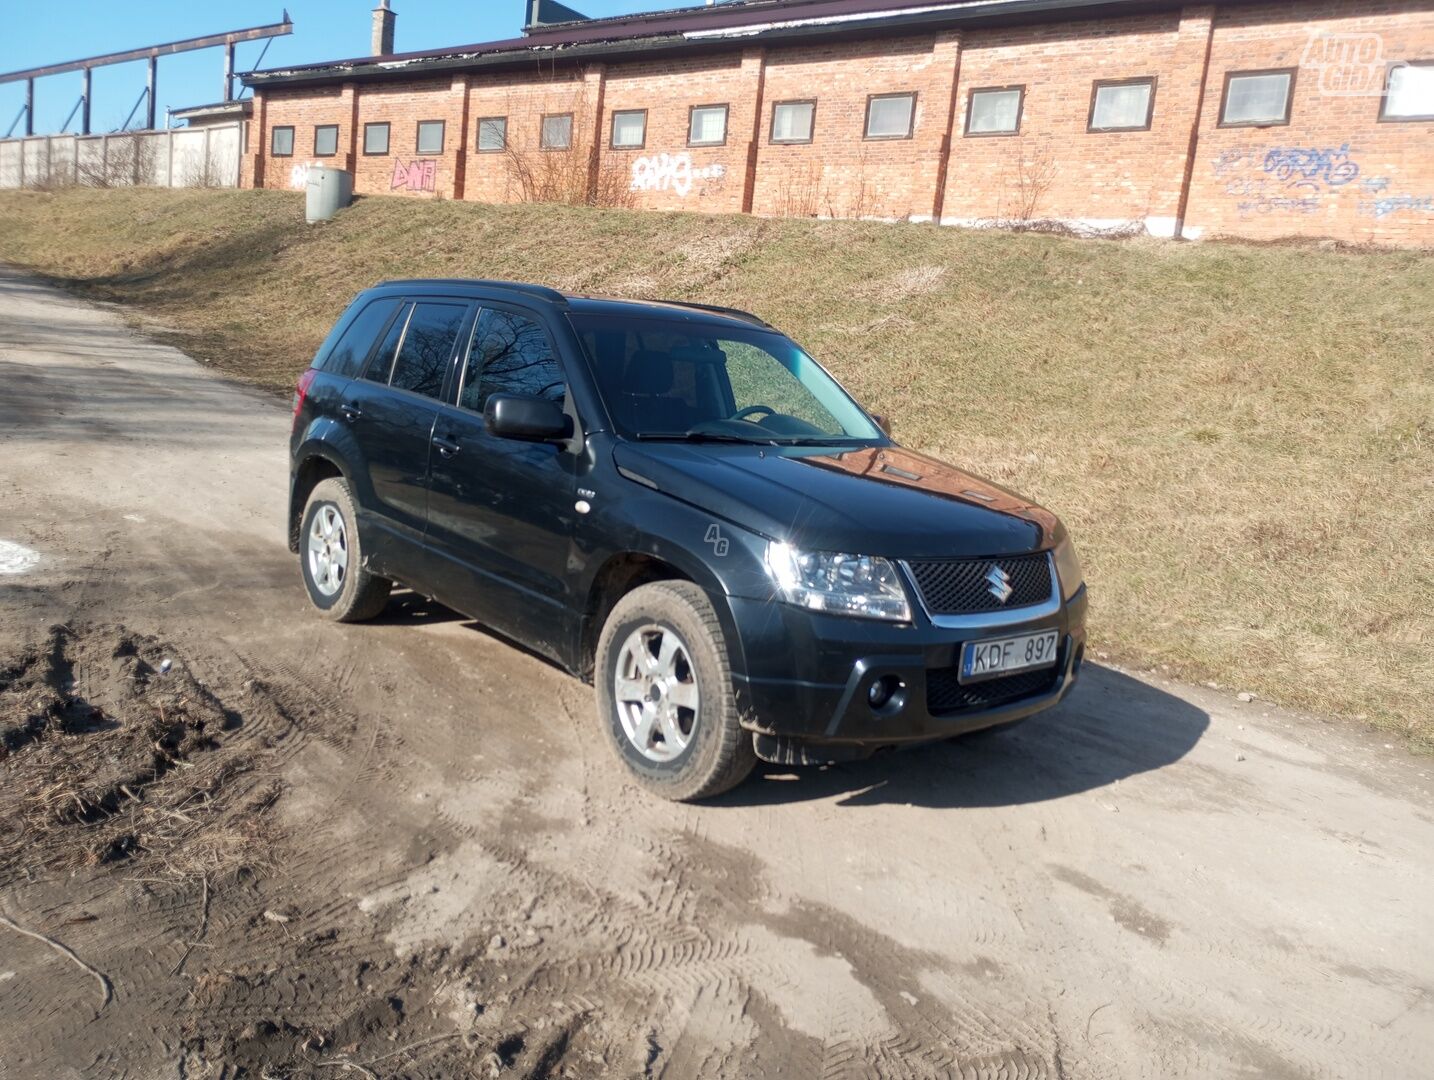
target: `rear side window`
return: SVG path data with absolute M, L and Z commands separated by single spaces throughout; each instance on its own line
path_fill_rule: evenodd
M 335 346 L 325 354 L 321 354 L 315 366 L 327 372 L 346 377 L 358 376 L 377 341 L 401 303 L 398 298 L 383 298 L 370 301 L 349 324 Z
M 441 396 L 445 374 L 468 309 L 464 304 L 422 302 L 415 305 L 399 347 L 390 382 L 393 387 L 435 398 Z
M 561 402 L 565 395 L 565 384 L 560 364 L 554 355 L 546 332 L 539 322 L 525 315 L 496 309 L 485 309 L 480 317 L 466 364 L 460 407 L 481 413 L 488 397 L 495 393 L 521 394 Z
M 394 356 L 400 344 L 414 305 L 406 304 L 390 325 L 382 341 L 367 363 L 363 377 L 376 382 L 387 383 L 392 369 Z

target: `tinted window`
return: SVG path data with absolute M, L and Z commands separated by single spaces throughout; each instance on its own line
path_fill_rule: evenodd
M 368 155 L 386 155 L 389 151 L 389 135 L 390 127 L 388 123 L 367 123 L 364 129 L 363 152 Z
M 870 139 L 887 138 L 908 138 L 913 134 L 915 95 L 905 93 L 874 96 L 869 100 L 865 136 Z
M 502 151 L 506 146 L 507 117 L 489 117 L 478 120 L 478 140 L 477 149 L 481 152 L 491 152 Z
M 1150 127 L 1152 111 L 1154 80 L 1142 79 L 1115 83 L 1095 83 L 1089 125 L 1090 131 L 1129 130 L 1144 130 Z
M 524 315 L 493 309 L 485 309 L 480 317 L 467 362 L 460 406 L 481 413 L 487 398 L 495 392 L 536 396 L 559 402 L 564 398 L 565 388 L 562 370 L 552 351 L 546 332 L 538 322 Z
M 725 143 L 728 108 L 725 104 L 712 106 L 699 106 L 691 109 L 689 123 L 689 145 L 720 145 Z
M 442 152 L 444 143 L 445 125 L 444 121 L 419 121 L 417 128 L 417 140 L 416 151 L 421 154 L 437 154 Z
M 385 337 L 369 361 L 363 377 L 378 382 L 387 383 L 395 354 L 412 311 L 413 305 L 407 304 L 390 325 Z
M 540 144 L 542 149 L 555 150 L 565 150 L 571 147 L 573 114 L 561 114 L 559 115 L 546 115 L 542 118 Z
M 815 102 L 803 101 L 801 102 L 779 102 L 774 105 L 770 138 L 771 143 L 796 142 L 811 142 L 813 137 Z
M 445 373 L 467 311 L 465 304 L 416 303 L 401 343 L 390 382 L 393 387 L 436 398 L 441 395 Z
M 317 366 L 335 374 L 352 377 L 357 375 L 401 301 L 395 297 L 370 301 L 351 322 L 335 346 L 321 361 Z
M 274 156 L 292 156 L 294 149 L 294 129 L 291 125 L 283 127 L 275 127 L 272 131 L 272 138 L 271 151 Z
M 337 150 L 339 129 L 337 125 L 321 125 L 314 128 L 314 155 L 322 157 L 336 156 Z
M 990 134 L 1013 134 L 1018 132 L 1022 107 L 1023 87 L 976 89 L 970 93 L 967 129 L 967 134 L 983 135 Z

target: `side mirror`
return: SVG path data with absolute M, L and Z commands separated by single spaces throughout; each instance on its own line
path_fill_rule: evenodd
M 892 420 L 889 415 L 879 414 L 871 414 L 873 419 L 881 430 L 890 438 L 892 435 Z
M 562 441 L 573 435 L 572 419 L 565 414 L 558 403 L 539 397 L 510 394 L 492 394 L 484 405 L 484 419 L 487 430 L 498 437 L 527 441 L 542 442 Z

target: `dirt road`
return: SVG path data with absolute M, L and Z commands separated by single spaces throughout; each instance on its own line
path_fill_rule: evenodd
M 1434 767 L 1350 729 L 1095 667 L 1066 707 L 1010 732 L 827 770 L 768 769 L 714 805 L 669 806 L 628 786 L 595 731 L 590 690 L 444 610 L 400 594 L 379 624 L 341 628 L 311 617 L 282 537 L 287 409 L 125 329 L 120 319 L 0 269 L 0 752 L 0 1077 L 511 1076 L 1409 1077 L 1434 1075 Z

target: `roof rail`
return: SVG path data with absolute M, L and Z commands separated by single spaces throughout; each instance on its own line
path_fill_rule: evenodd
M 382 282 L 380 286 L 456 285 L 502 289 L 523 294 L 555 304 L 566 306 L 569 300 L 562 292 L 546 286 L 512 281 L 484 279 L 440 278 L 424 278 L 422 279 L 399 279 Z
M 751 313 L 743 310 L 730 307 L 674 300 L 664 300 L 655 302 L 696 309 L 736 318 L 768 329 L 775 329 L 770 323 Z

